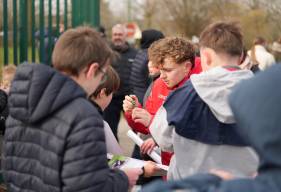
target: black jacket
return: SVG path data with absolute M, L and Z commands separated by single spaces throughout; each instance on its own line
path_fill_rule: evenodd
M 138 52 L 132 65 L 130 80 L 132 91 L 133 94 L 136 95 L 140 103 L 143 104 L 143 98 L 146 91 L 150 83 L 148 68 L 147 63 L 148 65 L 148 60 L 147 49 L 143 50 L 141 50 Z
M 8 115 L 8 98 L 7 93 L 3 90 L 0 89 L 0 134 L 4 134 L 5 130 L 5 122 Z
M 141 50 L 138 52 L 132 65 L 130 80 L 132 90 L 132 94 L 136 95 L 140 103 L 143 104 L 143 98 L 145 94 L 147 89 L 151 83 L 151 79 L 149 78 L 148 63 L 148 55 L 147 50 L 153 42 L 165 37 L 164 36 L 160 31 L 152 29 L 147 29 L 149 30 L 144 30 L 142 33 L 141 46 Z
M 219 177 L 208 174 L 204 174 L 192 176 L 180 181 L 164 183 L 155 183 L 143 190 L 145 192 L 166 192 L 178 189 L 183 189 L 195 192 L 281 192 L 281 128 L 281 102 L 280 104 L 281 92 L 280 86 L 281 78 L 281 65 L 276 65 L 265 71 L 260 73 L 259 73 L 253 78 L 242 82 L 236 87 L 230 97 L 230 104 L 238 124 L 238 129 L 240 133 L 251 145 L 256 151 L 260 160 L 258 171 L 258 175 L 254 178 L 243 178 L 226 181 L 221 180 Z
M 61 191 L 76 192 L 80 191 L 89 192 L 127 191 L 128 187 L 128 181 L 127 177 L 123 172 L 116 170 L 110 170 L 107 163 L 105 142 L 102 117 L 90 102 L 86 99 L 86 94 L 78 84 L 71 79 L 61 74 L 48 66 L 37 64 L 21 64 L 18 68 L 10 90 L 9 101 L 10 114 L 7 120 L 4 147 L 3 159 L 4 179 L 7 185 L 9 192 L 20 191 L 24 191 L 57 192 Z
M 114 93 L 114 97 L 117 96 L 124 96 L 130 94 L 131 90 L 130 81 L 130 76 L 132 65 L 132 64 L 134 61 L 137 51 L 133 48 L 126 44 L 127 45 L 121 48 L 120 48 L 112 46 L 113 50 L 117 52 L 118 56 L 116 60 L 112 63 L 112 67 L 116 70 L 120 78 L 120 86 L 118 90 Z

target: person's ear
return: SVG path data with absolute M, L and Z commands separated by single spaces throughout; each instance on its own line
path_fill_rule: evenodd
M 188 74 L 190 71 L 192 67 L 192 63 L 190 61 L 186 61 L 184 64 L 184 69 L 186 74 Z
M 213 61 L 212 62 L 213 59 L 212 54 L 212 50 L 208 48 L 204 48 L 202 52 L 203 55 L 205 60 L 205 64 L 209 67 L 211 66 Z
M 99 94 L 99 97 L 103 97 L 107 96 L 106 92 L 106 88 L 102 88 Z
M 99 68 L 99 64 L 97 63 L 94 63 L 90 64 L 87 71 L 86 70 L 86 75 L 87 79 L 90 79 L 94 77 L 97 73 Z

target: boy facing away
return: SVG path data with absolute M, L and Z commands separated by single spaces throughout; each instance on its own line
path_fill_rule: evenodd
M 171 160 L 168 179 L 179 179 L 198 172 L 207 172 L 211 169 L 219 169 L 226 170 L 238 176 L 252 175 L 256 170 L 258 161 L 254 153 L 251 148 L 247 147 L 247 141 L 243 140 L 237 133 L 236 123 L 233 115 L 228 103 L 228 96 L 235 84 L 243 80 L 252 77 L 252 72 L 247 70 L 240 70 L 238 66 L 243 48 L 242 37 L 240 29 L 233 23 L 218 22 L 207 27 L 202 33 L 200 37 L 200 45 L 201 63 L 203 71 L 202 74 L 192 75 L 189 81 L 169 95 L 162 107 L 158 110 L 150 127 L 150 132 L 153 137 L 162 150 L 167 151 L 174 152 L 174 156 Z
M 81 27 L 74 29 L 69 29 L 60 37 L 55 46 L 52 59 L 55 69 L 39 64 L 21 64 L 18 68 L 11 86 L 9 98 L 9 115 L 7 122 L 3 151 L 3 167 L 4 179 L 9 192 L 28 191 L 57 192 L 65 191 L 69 192 L 88 191 L 127 191 L 129 186 L 133 186 L 141 173 L 141 169 L 120 171 L 109 169 L 107 162 L 106 149 L 103 124 L 102 118 L 95 107 L 88 100 L 88 96 L 94 92 L 102 79 L 111 59 L 112 51 L 96 31 L 88 27 Z

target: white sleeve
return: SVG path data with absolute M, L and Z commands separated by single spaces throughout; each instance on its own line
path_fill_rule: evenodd
M 158 110 L 154 117 L 154 118 L 149 128 L 151 134 L 154 139 L 161 149 L 162 151 L 173 152 L 173 137 L 174 131 L 173 133 L 174 127 L 175 126 L 169 126 L 167 120 L 167 112 L 163 106 L 161 106 Z

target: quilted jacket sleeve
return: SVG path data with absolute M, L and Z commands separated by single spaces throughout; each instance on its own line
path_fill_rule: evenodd
M 62 181 L 63 191 L 68 192 L 77 192 L 81 191 L 86 192 L 108 192 L 115 191 L 117 192 L 128 191 L 128 178 L 123 171 L 110 169 L 107 164 L 105 139 L 102 120 L 98 113 L 94 116 L 91 116 L 84 118 L 77 123 L 69 134 L 66 145 L 66 149 L 63 160 L 62 175 Z

